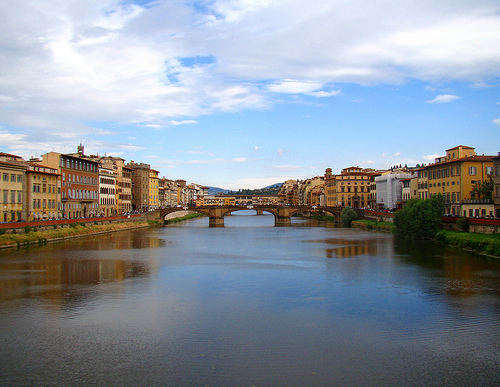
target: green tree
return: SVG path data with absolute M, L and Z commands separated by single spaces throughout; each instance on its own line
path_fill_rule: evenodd
M 492 175 L 487 175 L 486 179 L 481 181 L 477 181 L 470 192 L 471 199 L 492 199 L 493 189 L 494 185 Z
M 351 222 L 357 218 L 357 214 L 352 208 L 348 207 L 347 207 L 343 209 L 341 215 L 341 219 L 340 217 L 342 224 L 346 227 L 351 227 Z
M 443 197 L 440 193 L 428 199 L 410 199 L 402 209 L 397 211 L 394 216 L 395 233 L 400 236 L 411 239 L 419 240 L 424 239 L 433 239 L 439 230 L 441 222 L 441 217 L 443 213 Z

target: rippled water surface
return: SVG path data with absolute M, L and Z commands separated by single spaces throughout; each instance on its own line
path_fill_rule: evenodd
M 263 386 L 270 385 L 297 386 L 324 385 L 351 386 L 441 385 L 454 386 L 500 385 L 500 261 L 426 243 L 407 244 L 396 241 L 388 234 L 330 227 L 294 219 L 292 227 L 273 227 L 273 216 L 236 215 L 225 218 L 225 228 L 209 228 L 206 217 L 167 227 L 123 232 L 26 249 L 0 251 L 0 385 L 96 385 Z

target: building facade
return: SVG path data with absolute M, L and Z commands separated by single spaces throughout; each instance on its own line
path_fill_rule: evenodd
M 120 214 L 132 211 L 132 170 L 126 166 L 124 158 L 107 156 L 100 158 L 99 162 L 103 167 L 114 171 L 116 176 L 115 198 L 116 204 L 116 213 Z
M 99 215 L 107 217 L 117 215 L 116 191 L 117 181 L 116 183 L 117 178 L 116 173 L 113 169 L 109 169 L 100 164 L 99 169 Z
M 391 209 L 396 209 L 402 205 L 403 197 L 403 181 L 411 178 L 412 174 L 408 172 L 396 171 L 397 172 L 383 174 L 380 176 L 375 177 L 376 189 L 377 206 Z
M 466 146 L 459 146 L 446 150 L 446 156 L 440 157 L 435 160 L 435 163 L 425 166 L 424 169 L 427 173 L 428 189 L 428 197 L 439 193 L 443 195 L 445 208 L 445 213 L 453 215 L 459 215 L 468 216 L 461 208 L 463 202 L 476 199 L 471 194 L 473 187 L 477 182 L 486 180 L 487 176 L 493 173 L 493 160 L 494 156 L 477 155 L 474 148 Z
M 74 155 L 62 154 L 55 152 L 50 152 L 42 155 L 42 164 L 57 170 L 61 178 L 61 204 L 59 210 L 64 218 L 76 218 L 97 216 L 99 213 L 99 181 L 98 162 L 89 160 L 82 157 L 75 157 Z
M 492 193 L 494 205 L 494 211 L 495 217 L 500 218 L 500 155 L 493 158 L 493 193 Z
M 0 222 L 10 222 L 24 220 L 26 219 L 25 192 L 26 181 L 25 180 L 25 175 L 27 168 L 26 162 L 19 156 L 0 152 L 0 180 L 1 184 L 0 195 L 1 204 L 0 215 Z
M 148 211 L 150 190 L 149 188 L 150 174 L 150 165 L 143 163 L 136 163 L 132 160 L 127 166 L 132 172 L 132 209 L 138 211 Z
M 29 160 L 26 174 L 26 220 L 32 221 L 63 218 L 60 210 L 61 198 L 61 183 L 60 176 L 57 169 L 45 166 L 38 161 Z

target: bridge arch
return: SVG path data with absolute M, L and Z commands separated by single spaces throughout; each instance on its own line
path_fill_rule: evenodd
M 265 211 L 273 215 L 275 219 L 275 226 L 285 226 L 291 224 L 291 217 L 297 213 L 314 212 L 322 211 L 331 214 L 337 220 L 339 220 L 341 208 L 337 207 L 298 206 L 278 205 L 258 205 L 252 206 L 214 206 L 192 207 L 176 207 L 161 209 L 160 212 L 160 219 L 163 221 L 168 214 L 181 211 L 191 211 L 199 213 L 209 217 L 209 224 L 211 227 L 224 226 L 224 217 L 233 212 L 245 210 Z

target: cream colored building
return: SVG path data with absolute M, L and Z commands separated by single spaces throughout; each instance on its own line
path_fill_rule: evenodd
M 113 170 L 116 175 L 115 199 L 116 205 L 116 214 L 126 213 L 132 211 L 132 170 L 126 166 L 124 159 L 118 157 L 106 156 L 99 159 L 101 165 L 105 168 Z
M 54 219 L 58 219 L 62 217 L 62 212 L 60 211 L 61 199 L 61 179 L 57 169 L 45 166 L 37 160 L 30 160 L 26 174 L 26 203 L 27 216 L 26 220 L 31 221 Z
M 99 207 L 100 215 L 108 217 L 113 216 L 117 214 L 116 192 L 117 182 L 117 174 L 115 170 L 106 168 L 101 164 L 99 168 Z
M 1 203 L 0 214 L 0 222 L 8 222 L 26 220 L 26 208 L 23 204 L 25 200 L 25 173 L 27 169 L 27 164 L 22 157 L 6 153 L 0 152 L 0 199 Z

